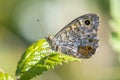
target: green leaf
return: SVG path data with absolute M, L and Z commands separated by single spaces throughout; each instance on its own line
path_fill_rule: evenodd
M 0 72 L 0 80 L 14 80 L 9 74 L 2 72 Z
M 60 52 L 55 52 L 51 50 L 49 45 L 47 41 L 45 40 L 47 39 L 44 39 L 40 40 L 30 46 L 25 52 L 22 56 L 19 62 L 18 63 L 17 67 L 16 74 L 18 80 L 29 80 L 38 75 L 40 75 L 45 71 L 52 69 L 55 69 L 53 68 L 57 65 L 63 65 L 61 64 L 73 61 L 80 61 L 80 59 L 74 58 L 74 57 L 59 53 Z
M 110 39 L 111 44 L 113 49 L 117 52 L 118 52 L 120 56 L 120 17 L 119 12 L 120 14 L 120 10 L 119 6 L 120 8 L 119 2 L 120 4 L 120 0 L 110 0 L 110 7 L 111 11 L 110 9 L 111 13 L 111 17 L 112 17 L 110 21 L 111 29 L 112 29 L 112 33 Z

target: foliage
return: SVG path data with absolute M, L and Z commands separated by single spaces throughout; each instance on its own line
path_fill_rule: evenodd
M 14 80 L 9 74 L 2 72 L 0 72 L 0 80 Z
M 116 52 L 117 51 L 119 54 L 120 52 L 120 16 L 119 11 L 120 13 L 120 9 L 119 6 L 120 8 L 119 2 L 120 4 L 120 0 L 110 0 L 110 4 L 112 4 L 110 6 L 112 19 L 110 21 L 111 27 L 113 31 L 111 37 L 110 41 L 111 41 L 112 46 Z
M 47 41 L 45 40 L 47 39 L 43 39 L 39 40 L 30 46 L 24 53 L 21 57 L 21 58 L 18 63 L 16 72 L 17 80 L 29 80 L 38 75 L 40 75 L 45 71 L 47 71 L 51 69 L 55 69 L 53 68 L 58 65 L 62 65 L 63 63 L 67 63 L 73 61 L 80 61 L 80 59 L 75 58 L 71 56 L 66 55 L 58 52 L 52 51 L 52 50 L 49 45 Z M 13 80 L 13 78 L 11 78 L 8 74 L 1 72 L 0 73 L 0 80 Z
M 22 56 L 19 62 L 18 63 L 16 73 L 18 79 L 21 80 L 27 80 L 31 79 L 36 76 L 41 74 L 45 71 L 52 69 L 55 69 L 53 68 L 57 65 L 62 65 L 62 63 L 64 63 L 65 61 L 65 63 L 77 60 L 77 61 L 81 61 L 79 59 L 75 58 L 72 57 L 64 54 L 58 53 L 60 52 L 55 52 L 51 50 L 49 44 L 45 41 L 47 40 L 44 39 L 40 40 L 35 43 L 28 48 Z

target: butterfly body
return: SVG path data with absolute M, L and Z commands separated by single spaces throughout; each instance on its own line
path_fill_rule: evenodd
M 98 41 L 99 41 L 97 37 L 97 34 L 99 22 L 99 17 L 95 14 L 88 14 L 81 16 L 77 18 L 70 23 L 61 30 L 53 37 L 50 36 L 46 38 L 50 45 L 53 50 L 58 51 L 59 51 L 68 55 L 69 55 L 79 58 L 88 58 L 92 56 L 95 52 L 98 46 Z

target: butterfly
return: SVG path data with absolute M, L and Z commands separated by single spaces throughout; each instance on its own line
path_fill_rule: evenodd
M 95 52 L 99 45 L 98 44 L 99 40 L 97 36 L 97 33 L 99 25 L 99 16 L 96 14 L 92 13 L 90 14 L 86 14 L 79 17 L 75 19 L 67 25 L 62 29 L 54 36 L 50 36 L 46 37 L 46 39 L 50 45 L 52 49 L 52 50 L 61 52 L 68 55 L 78 58 L 90 58 Z

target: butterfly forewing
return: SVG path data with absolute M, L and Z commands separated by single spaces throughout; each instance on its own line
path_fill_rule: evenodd
M 99 17 L 95 14 L 88 14 L 81 16 L 75 19 L 61 30 L 52 38 L 50 37 L 52 36 L 50 36 L 46 38 L 50 45 L 53 50 L 62 52 L 63 53 L 79 58 L 88 58 L 92 56 L 95 52 L 97 47 L 98 47 L 98 41 L 97 34 L 99 22 Z

